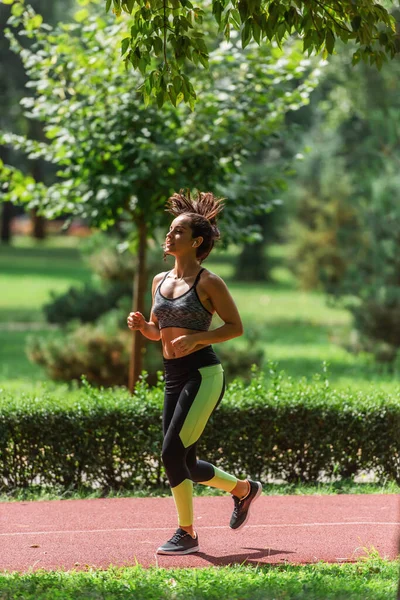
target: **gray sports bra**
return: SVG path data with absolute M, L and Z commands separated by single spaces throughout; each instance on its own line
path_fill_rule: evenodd
M 203 331 L 208 331 L 212 318 L 212 314 L 204 307 L 199 298 L 196 290 L 196 286 L 204 269 L 203 267 L 199 272 L 192 287 L 187 292 L 176 298 L 168 298 L 162 295 L 161 291 L 161 287 L 169 273 L 168 271 L 158 286 L 155 293 L 153 311 L 158 320 L 160 329 L 171 327 L 175 327 Z

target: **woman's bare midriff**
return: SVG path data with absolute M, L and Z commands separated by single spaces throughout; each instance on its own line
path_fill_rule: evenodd
M 200 333 L 196 330 L 192 330 L 183 328 L 173 327 L 168 327 L 160 330 L 163 353 L 164 358 L 169 359 L 182 357 L 197 351 L 211 344 L 208 343 L 202 343 L 195 346 L 191 352 L 184 354 L 178 354 L 175 349 L 171 344 L 172 340 L 173 340 L 180 336 L 184 335 L 188 335 L 198 333 Z

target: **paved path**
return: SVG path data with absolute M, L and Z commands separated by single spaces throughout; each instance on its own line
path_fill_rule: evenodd
M 355 561 L 373 547 L 384 557 L 395 559 L 397 554 L 397 538 L 400 531 L 399 495 L 261 496 L 253 506 L 248 525 L 238 532 L 233 532 L 228 525 L 233 505 L 231 495 L 221 497 L 194 497 L 195 526 L 199 537 L 200 551 L 195 554 L 177 557 L 155 555 L 156 548 L 172 536 L 177 526 L 173 498 L 140 498 L 72 500 L 0 503 L 0 571 L 56 570 L 80 570 L 88 567 L 107 568 L 111 565 L 134 565 L 168 567 L 201 567 L 226 565 L 236 563 L 312 563 L 320 560 L 332 562 Z

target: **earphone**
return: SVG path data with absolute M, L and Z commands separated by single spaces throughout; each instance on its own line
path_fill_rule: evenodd
M 196 246 L 196 242 L 195 241 L 192 245 L 192 247 L 195 247 Z

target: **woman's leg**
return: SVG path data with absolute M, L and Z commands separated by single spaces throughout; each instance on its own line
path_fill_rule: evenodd
M 236 477 L 228 474 L 204 461 L 196 461 L 196 465 L 193 464 L 193 455 L 189 456 L 189 468 L 187 462 L 187 457 L 191 447 L 197 442 L 202 433 L 209 418 L 221 400 L 225 389 L 224 373 L 222 368 L 219 364 L 203 367 L 197 370 L 184 385 L 179 395 L 173 414 L 166 431 L 163 446 L 162 457 L 178 512 L 179 526 L 191 531 L 193 520 L 193 479 L 207 485 L 212 485 L 229 492 L 236 488 L 238 481 Z
M 197 483 L 226 491 L 240 498 L 245 497 L 249 491 L 250 485 L 247 480 L 239 480 L 234 476 L 205 461 L 197 459 L 196 452 L 197 442 L 188 450 L 186 462 L 193 481 Z

